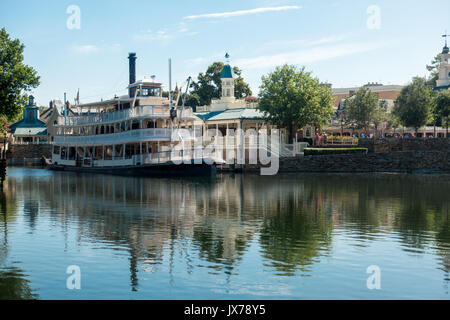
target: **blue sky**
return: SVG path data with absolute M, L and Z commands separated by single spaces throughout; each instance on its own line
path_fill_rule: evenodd
M 195 77 L 214 61 L 223 61 L 225 53 L 229 52 L 232 64 L 241 68 L 255 95 L 257 94 L 261 76 L 271 71 L 278 65 L 288 63 L 304 66 L 322 81 L 330 82 L 335 87 L 359 86 L 368 82 L 380 82 L 384 84 L 405 84 L 414 76 L 427 74 L 425 66 L 443 47 L 442 35 L 446 29 L 450 32 L 450 0 L 413 1 L 393 0 L 360 0 L 300 1 L 278 0 L 220 1 L 202 0 L 180 1 L 92 1 L 82 0 L 60 1 L 50 0 L 24 1 L 0 0 L 0 28 L 5 27 L 12 37 L 18 38 L 26 45 L 24 62 L 35 67 L 41 77 L 41 85 L 33 92 L 39 105 L 47 105 L 52 98 L 62 98 L 65 91 L 72 102 L 79 87 L 81 103 L 109 98 L 116 94 L 124 94 L 128 79 L 128 52 L 137 52 L 137 78 L 154 75 L 168 87 L 168 58 L 172 58 L 173 81 L 180 84 L 189 76 Z M 69 29 L 66 24 L 71 15 L 66 12 L 70 5 L 78 6 L 81 12 L 80 29 Z M 376 19 L 378 11 L 380 19 Z

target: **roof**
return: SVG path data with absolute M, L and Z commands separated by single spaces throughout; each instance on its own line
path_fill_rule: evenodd
M 221 77 L 220 77 L 221 79 L 226 78 L 233 78 L 233 74 L 234 74 L 232 69 L 230 65 L 228 63 L 227 66 L 226 64 L 222 70 Z
M 10 125 L 10 127 L 14 134 L 14 130 L 16 130 L 16 131 L 20 128 L 28 129 L 39 128 L 46 128 L 45 124 L 43 121 L 36 119 L 32 119 L 35 121 L 27 122 L 23 119 L 19 121 Z
M 385 86 L 381 86 L 367 87 L 373 92 L 378 94 L 380 100 L 396 100 L 400 92 L 403 87 L 396 85 L 387 85 Z M 342 100 L 350 96 L 350 91 L 354 91 L 355 95 L 359 88 L 358 86 L 354 88 L 339 88 L 333 89 L 333 98 L 334 96 L 333 104 L 336 109 Z
M 45 127 L 29 127 L 27 128 L 23 127 L 19 127 L 18 129 L 17 127 L 13 133 L 15 135 L 46 135 L 47 133 L 47 128 Z
M 374 92 L 382 91 L 386 91 L 397 90 L 399 91 L 404 87 L 400 85 L 376 85 L 374 86 L 365 86 L 365 88 L 367 88 Z M 357 91 L 362 87 L 352 87 L 348 88 L 332 88 L 333 94 L 342 94 L 349 93 L 349 91 Z
M 242 108 L 240 109 L 229 109 L 222 111 L 217 111 L 202 113 L 195 113 L 196 116 L 205 121 L 211 121 L 230 120 L 253 119 L 264 119 L 264 113 L 256 109 L 250 108 Z
M 441 86 L 433 88 L 433 91 L 450 90 L 450 85 L 444 85 L 446 86 Z

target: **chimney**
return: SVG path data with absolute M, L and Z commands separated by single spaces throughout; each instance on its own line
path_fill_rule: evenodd
M 128 56 L 129 62 L 129 84 L 132 84 L 136 82 L 136 53 L 129 53 L 129 58 Z M 129 89 L 129 96 L 131 97 L 135 96 L 134 95 L 135 88 L 131 89 Z

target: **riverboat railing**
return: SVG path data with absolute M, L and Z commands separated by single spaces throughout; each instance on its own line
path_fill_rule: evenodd
M 133 142 L 145 141 L 151 139 L 170 139 L 172 131 L 170 128 L 151 128 L 147 129 L 139 129 L 121 132 L 120 133 L 104 134 L 88 136 L 54 136 L 54 144 L 65 145 L 98 145 L 117 144 L 130 142 L 135 141 Z
M 166 118 L 170 117 L 170 110 L 168 106 L 138 106 L 133 108 L 109 112 L 94 113 L 86 115 L 63 117 L 65 116 L 59 116 L 57 120 L 57 125 L 74 126 L 100 123 L 117 122 L 115 121 L 129 120 L 134 118 L 147 117 L 159 117 Z M 183 112 L 183 119 L 194 116 L 191 109 L 185 109 Z M 177 110 L 178 118 L 181 114 L 181 110 Z

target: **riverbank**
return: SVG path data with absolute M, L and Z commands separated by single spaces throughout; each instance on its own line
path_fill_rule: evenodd
M 346 173 L 394 172 L 395 173 L 450 173 L 450 151 L 407 151 L 405 152 L 391 152 L 360 154 L 320 155 L 286 158 L 281 158 L 279 164 L 279 173 L 300 172 Z M 218 172 L 234 172 L 238 171 L 259 173 L 262 165 L 251 165 L 247 164 L 241 167 L 223 166 L 218 166 Z

